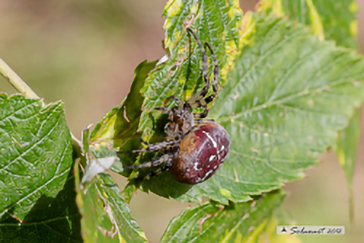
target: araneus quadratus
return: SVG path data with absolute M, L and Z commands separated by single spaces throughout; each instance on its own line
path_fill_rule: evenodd
M 149 144 L 142 140 L 142 142 L 148 146 L 146 148 L 129 151 L 133 153 L 142 152 L 163 151 L 164 155 L 153 161 L 141 164 L 123 167 L 127 169 L 132 169 L 156 166 L 163 164 L 165 165 L 155 174 L 169 169 L 171 175 L 179 182 L 189 184 L 195 184 L 203 182 L 212 176 L 218 169 L 225 159 L 229 151 L 230 141 L 228 132 L 220 125 L 212 120 L 203 120 L 208 114 L 207 104 L 213 101 L 217 93 L 219 73 L 219 66 L 215 55 L 212 49 L 207 42 L 203 46 L 197 36 L 191 29 L 187 28 L 187 31 L 193 35 L 197 42 L 202 52 L 202 74 L 205 82 L 205 86 L 199 93 L 195 94 L 185 102 L 174 96 L 170 97 L 180 104 L 169 110 L 165 107 L 156 108 L 168 114 L 169 121 L 165 126 L 165 132 L 167 136 L 167 141 L 155 144 Z M 210 83 L 208 71 L 208 61 L 206 52 L 204 46 L 209 49 L 213 58 L 214 69 L 213 92 L 210 96 L 205 97 L 210 89 Z M 201 107 L 205 110 L 201 113 L 192 113 L 192 110 Z M 195 117 L 197 120 L 195 125 Z

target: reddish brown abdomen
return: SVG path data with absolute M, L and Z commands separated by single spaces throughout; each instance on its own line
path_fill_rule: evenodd
M 225 129 L 222 126 L 215 122 L 207 121 L 194 126 L 188 134 L 183 138 L 179 147 L 180 150 L 178 154 L 174 159 L 173 164 L 170 170 L 171 175 L 179 182 L 189 184 L 195 184 L 203 182 L 212 176 L 218 169 L 225 159 L 229 151 L 230 143 L 229 135 Z

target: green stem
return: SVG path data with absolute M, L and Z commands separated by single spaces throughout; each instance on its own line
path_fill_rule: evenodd
M 6 79 L 7 79 L 10 84 L 25 97 L 28 98 L 33 98 L 40 99 L 42 103 L 43 106 L 45 106 L 44 102 L 19 76 L 0 58 L 0 74 Z M 81 147 L 81 143 L 71 132 L 72 142 L 72 143 L 75 149 L 79 150 Z
M 348 181 L 349 197 L 349 215 L 350 223 L 353 224 L 354 220 L 354 201 L 353 188 L 352 181 L 350 181 L 349 183 Z
M 40 99 L 40 98 L 23 80 L 6 64 L 0 57 L 0 74 L 6 78 L 12 86 L 26 97 L 29 98 L 35 98 Z M 43 106 L 44 104 L 42 100 Z

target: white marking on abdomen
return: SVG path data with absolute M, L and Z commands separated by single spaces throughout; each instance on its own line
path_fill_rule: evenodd
M 223 152 L 224 148 L 225 150 L 225 146 L 223 144 L 220 150 L 219 149 L 217 153 L 219 157 L 219 161 L 220 159 L 220 153 Z
M 208 176 L 209 175 L 214 172 L 213 170 L 209 170 L 202 179 L 203 182 Z
M 208 132 L 202 131 L 205 135 L 206 133 L 206 136 L 210 139 L 213 144 L 214 148 L 218 149 L 217 148 L 217 143 L 216 142 L 211 136 Z
M 198 167 L 198 162 L 195 162 L 194 165 L 194 170 L 196 170 L 197 172 L 198 168 L 197 165 Z

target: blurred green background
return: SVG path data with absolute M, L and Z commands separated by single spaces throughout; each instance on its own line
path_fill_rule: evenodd
M 136 0 L 132 1 L 122 0 L 80 0 L 76 1 L 66 0 L 13 0 L 0 2 L 0 58 L 4 59 L 33 89 L 40 97 L 44 97 L 47 103 L 61 99 L 65 102 L 67 120 L 72 132 L 79 137 L 80 131 L 89 124 L 96 124 L 106 112 L 120 103 L 129 91 L 135 67 L 143 60 L 153 61 L 160 58 L 164 53 L 162 46 L 164 32 L 162 28 L 164 20 L 161 16 L 166 0 Z M 333 152 L 321 156 L 321 164 L 307 172 L 307 178 L 287 185 L 288 196 L 285 201 L 284 206 L 298 225 L 346 225 L 346 236 L 309 236 L 301 237 L 302 242 L 364 242 L 364 163 L 364 138 L 362 135 L 360 139 L 357 169 L 354 179 L 355 215 L 354 224 L 350 226 L 348 210 L 348 194 L 344 175 Z M 130 206 L 135 217 L 151 242 L 158 242 L 169 221 L 190 205 L 139 192 L 132 200 Z M 362 52 L 364 48 L 364 0 L 358 0 L 359 10 L 359 41 Z M 16 92 L 4 79 L 0 77 L 0 90 L 10 94 Z M 256 4 L 255 0 L 239 1 L 243 10 L 252 10 Z M 126 179 L 114 174 L 121 187 L 125 185 Z

